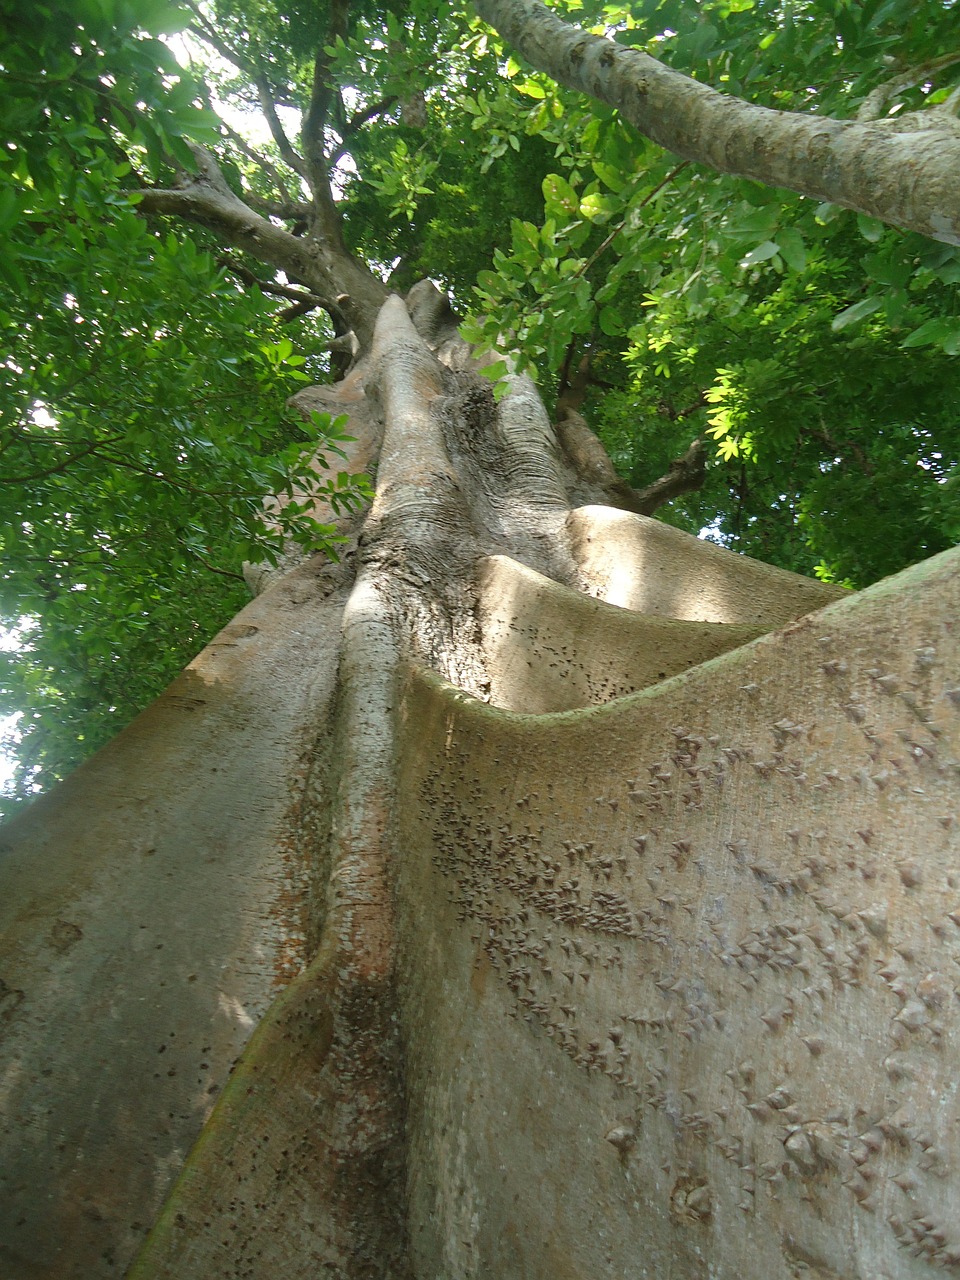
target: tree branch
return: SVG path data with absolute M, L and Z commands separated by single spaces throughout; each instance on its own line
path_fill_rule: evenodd
M 344 316 L 346 327 L 354 330 L 363 348 L 371 342 L 375 318 L 388 293 L 380 280 L 338 243 L 326 243 L 312 237 L 298 237 L 256 212 L 230 190 L 213 156 L 201 148 L 194 148 L 199 168 L 197 175 L 184 175 L 180 185 L 171 189 L 149 188 L 140 192 L 139 211 L 146 215 L 157 214 L 174 216 L 212 230 L 224 244 L 238 248 L 305 284 L 326 309 Z
M 229 62 L 251 78 L 257 89 L 261 107 L 272 136 L 282 157 L 292 170 L 307 179 L 306 165 L 288 139 L 278 115 L 268 79 L 261 65 L 255 56 L 249 56 L 232 48 L 209 23 L 196 5 L 187 0 L 187 5 L 197 21 L 189 26 L 189 31 L 216 51 Z
M 29 474 L 14 476 L 0 476 L 0 484 L 9 485 L 19 485 L 31 483 L 64 472 L 81 459 L 92 455 L 101 456 L 98 451 L 106 445 L 116 442 L 123 437 L 118 435 L 104 440 L 98 440 L 78 450 L 59 463 Z
M 308 163 L 313 170 L 325 180 L 327 169 L 324 144 L 324 132 L 331 106 L 336 98 L 336 88 L 330 83 L 331 58 L 325 51 L 326 46 L 335 46 L 337 39 L 346 40 L 349 33 L 349 0 L 333 0 L 330 7 L 330 19 L 324 44 L 317 53 L 314 62 L 310 104 L 303 120 L 301 140 Z
M 339 92 L 330 80 L 332 59 L 325 51 L 326 47 L 335 45 L 338 39 L 345 40 L 349 33 L 349 0 L 332 0 L 327 36 L 314 61 L 311 100 L 302 124 L 301 140 L 320 229 L 329 242 L 340 250 L 344 250 L 341 218 L 332 194 L 329 175 L 331 166 L 325 151 L 325 129 L 331 106 L 341 106 Z
M 861 104 L 857 112 L 856 119 L 862 123 L 877 120 L 889 100 L 905 90 L 918 84 L 939 72 L 960 62 L 960 49 L 914 67 L 907 69 L 872 90 Z
M 291 168 L 308 182 L 310 181 L 308 165 L 291 144 L 280 121 L 267 76 L 258 67 L 254 74 L 254 82 L 257 87 L 262 109 L 271 134 L 283 159 Z
M 222 126 L 230 139 L 237 147 L 239 151 L 271 177 L 284 202 L 289 204 L 291 200 L 289 189 L 278 169 L 269 160 L 262 156 L 249 145 L 244 138 L 223 121 L 221 121 Z
M 558 433 L 562 447 L 578 476 L 592 488 L 600 488 L 607 504 L 623 510 L 649 516 L 668 501 L 702 486 L 706 469 L 706 452 L 703 437 L 696 437 L 682 457 L 671 462 L 667 472 L 645 488 L 637 491 L 618 476 L 602 444 L 578 411 L 567 407 L 558 421 Z
M 285 298 L 295 303 L 298 308 L 302 308 L 297 314 L 303 314 L 318 307 L 327 308 L 326 300 L 318 295 L 277 281 L 264 280 L 242 264 L 237 262 L 228 255 L 222 255 L 217 258 L 217 263 L 236 276 L 245 284 L 258 287 L 264 294 Z M 286 317 L 287 313 L 283 311 L 281 318 Z
M 228 44 L 211 24 L 198 6 L 190 0 L 185 0 L 186 8 L 193 14 L 195 22 L 188 25 L 188 31 L 213 49 L 236 68 L 251 76 L 255 73 L 252 64 L 244 55 Z
M 926 128 L 896 134 L 877 124 L 838 120 L 768 109 L 721 93 L 667 67 L 640 50 L 630 49 L 566 24 L 538 0 L 474 0 L 477 13 L 534 66 L 568 87 L 611 105 L 648 138 L 685 159 L 703 163 L 717 171 L 748 178 L 853 209 L 944 242 L 960 245 L 960 138 L 944 130 Z
M 328 158 L 328 166 L 331 171 L 348 149 L 348 140 L 366 123 L 392 108 L 400 100 L 394 95 L 390 95 L 355 113 L 343 126 L 341 142 L 335 147 Z
M 671 421 L 683 420 L 708 404 L 705 391 L 701 391 L 696 399 L 690 404 L 679 410 L 675 409 L 666 401 L 658 402 L 657 409 L 659 413 Z
M 251 191 L 245 189 L 243 197 L 244 203 L 265 216 L 301 223 L 308 222 L 313 212 L 311 205 L 302 201 L 275 201 L 262 197 Z
M 242 574 L 236 572 L 223 569 L 211 564 L 193 547 L 184 547 L 206 570 L 216 575 L 239 581 L 244 584 L 246 580 Z
M 697 437 L 681 457 L 671 462 L 667 472 L 649 485 L 640 490 L 633 490 L 636 505 L 633 509 L 640 514 L 650 515 L 667 502 L 683 494 L 702 488 L 706 472 L 706 449 L 703 437 Z

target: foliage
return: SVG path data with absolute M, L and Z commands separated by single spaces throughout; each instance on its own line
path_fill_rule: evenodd
M 195 103 L 196 85 L 172 73 L 177 64 L 162 41 L 132 33 L 135 21 L 172 25 L 170 7 L 103 3 L 69 9 L 45 5 L 19 41 L 4 46 L 1 89 L 7 133 L 0 195 L 1 264 L 8 282 L 0 306 L 0 332 L 9 355 L 0 370 L 0 556 L 0 619 L 25 642 L 3 653 L 0 716 L 21 713 L 9 735 L 17 745 L 17 787 L 26 794 L 60 776 L 137 712 L 234 612 L 243 597 L 241 562 L 276 558 L 288 540 L 335 552 L 333 532 L 310 517 L 309 498 L 325 496 L 346 507 L 362 499 L 363 489 L 319 481 L 309 464 L 318 449 L 337 452 L 343 429 L 322 415 L 305 424 L 286 412 L 283 402 L 298 385 L 323 376 L 310 332 L 302 334 L 300 355 L 277 329 L 276 305 L 256 288 L 238 287 L 198 237 L 148 223 L 136 214 L 130 153 L 144 173 L 194 161 L 181 136 L 213 137 L 214 117 Z M 270 526 L 262 520 L 264 494 L 303 492 Z M 102 80 L 105 66 L 115 82 L 106 100 Z M 160 109 L 154 119 L 135 104 Z
M 959 251 L 757 183 L 718 178 L 661 153 L 606 108 L 590 106 L 514 62 L 512 82 L 473 110 L 486 133 L 506 131 L 553 143 L 555 164 L 543 182 L 544 218 L 513 221 L 510 240 L 494 252 L 493 269 L 479 274 L 468 337 L 492 348 L 512 343 L 557 386 L 584 355 L 590 362 L 589 416 L 624 475 L 641 488 L 704 434 L 715 452 L 702 490 L 674 501 L 662 517 L 784 567 L 862 585 L 956 542 L 960 433 L 954 412 L 960 345 Z M 687 73 L 763 105 L 843 116 L 940 110 L 957 96 L 960 50 L 950 48 L 951 6 L 941 3 L 691 3 L 652 0 L 640 5 L 568 5 L 577 21 L 648 52 Z

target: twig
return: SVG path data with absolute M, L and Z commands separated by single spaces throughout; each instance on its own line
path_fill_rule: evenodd
M 878 119 L 886 103 L 899 93 L 920 83 L 935 74 L 960 62 L 960 50 L 956 50 L 904 71 L 873 89 L 860 105 L 855 118 L 861 122 L 870 122 Z
M 604 240 L 575 274 L 574 278 L 579 278 L 589 269 L 613 242 L 626 225 L 627 219 L 625 217 Z M 644 208 L 651 200 L 685 168 L 689 166 L 690 161 L 684 161 L 673 169 L 665 178 L 652 189 L 636 207 L 636 210 Z M 631 208 L 630 213 L 635 211 Z

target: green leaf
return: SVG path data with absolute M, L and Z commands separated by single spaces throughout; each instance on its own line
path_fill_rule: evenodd
M 954 339 L 956 335 L 960 334 L 960 320 L 954 318 L 938 317 L 927 321 L 907 336 L 900 344 L 902 348 L 906 349 L 930 345 L 942 345 L 947 341 Z
M 807 253 L 803 237 L 798 229 L 791 227 L 782 227 L 777 234 L 777 244 L 784 260 L 791 269 L 797 272 L 801 272 L 805 270 L 807 262 Z
M 777 243 L 768 240 L 760 244 L 743 258 L 740 263 L 741 268 L 748 268 L 773 258 L 780 252 L 779 247 Z
M 508 365 L 506 361 L 502 359 L 498 359 L 482 366 L 479 371 L 482 376 L 487 379 L 495 382 L 503 378 L 509 371 Z
M 615 193 L 622 192 L 627 185 L 627 180 L 621 170 L 600 160 L 593 160 L 592 165 L 593 171 L 601 181 Z
M 598 318 L 599 326 L 604 333 L 612 337 L 617 337 L 625 333 L 628 326 L 617 309 L 610 305 L 601 307 Z
M 858 212 L 856 220 L 859 232 L 863 238 L 872 243 L 879 241 L 883 235 L 886 228 L 884 223 L 873 217 Z
M 882 304 L 882 298 L 877 295 L 872 295 L 860 301 L 845 309 L 835 316 L 831 323 L 831 327 L 836 333 L 848 327 L 859 322 L 879 309 Z
M 573 187 L 560 175 L 551 173 L 544 178 L 542 184 L 543 195 L 547 203 L 548 208 L 557 209 L 568 215 L 575 215 L 579 210 L 579 200 Z
M 580 213 L 591 221 L 606 221 L 614 211 L 621 207 L 619 202 L 609 195 L 594 193 L 584 197 L 579 206 Z

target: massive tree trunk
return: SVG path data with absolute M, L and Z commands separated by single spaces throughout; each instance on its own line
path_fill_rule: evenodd
M 131 1270 L 133 1277 L 624 1277 L 911 1277 L 960 1268 L 956 1077 L 960 886 L 956 855 L 958 555 L 951 553 L 856 596 L 750 561 L 604 503 L 609 478 L 562 449 L 531 383 L 517 376 L 497 402 L 429 286 L 381 308 L 372 352 L 339 386 L 306 393 L 312 405 L 351 413 L 358 460 L 377 458 L 377 497 L 341 566 L 312 559 L 262 579 L 262 593 L 125 734 L 3 833 L 0 1076 L 5 1110 L 0 1258 L 11 1277 L 88 1280 Z

